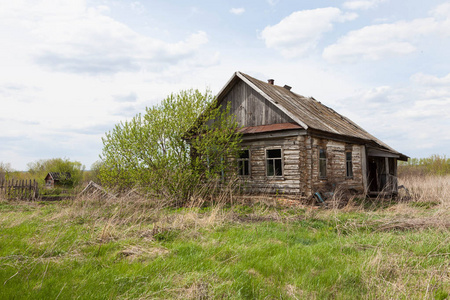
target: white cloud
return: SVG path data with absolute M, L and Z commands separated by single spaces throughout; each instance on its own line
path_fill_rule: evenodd
M 411 80 L 415 83 L 421 85 L 425 85 L 431 87 L 438 86 L 442 86 L 446 87 L 450 86 L 450 74 L 440 78 L 432 75 L 421 73 L 417 73 L 412 76 L 411 75 Z
M 217 64 L 218 56 L 216 51 L 207 51 L 202 47 L 209 41 L 204 31 L 193 32 L 183 37 L 167 41 L 146 35 L 111 17 L 109 6 L 90 7 L 84 1 L 70 0 L 51 0 L 33 1 L 0 1 L 0 40 L 4 41 L 4 47 L 0 47 L 0 64 L 2 68 L 0 74 L 0 127 L 4 129 L 0 134 L 0 158 L 9 161 L 15 160 L 14 168 L 24 169 L 25 163 L 39 158 L 54 157 L 69 157 L 75 159 L 74 155 L 83 155 L 82 161 L 88 165 L 97 159 L 101 146 L 101 138 L 105 131 L 112 129 L 115 124 L 137 113 L 161 100 L 170 92 L 193 87 L 193 78 L 188 85 L 186 81 L 197 70 Z M 12 150 L 20 154 L 20 159 L 10 154 Z M 14 128 L 7 128 L 6 124 L 14 124 Z
M 323 52 L 323 57 L 329 61 L 334 62 L 351 62 L 359 59 L 370 60 L 378 60 L 387 57 L 398 55 L 404 55 L 412 53 L 416 51 L 415 42 L 419 39 L 437 31 L 440 25 L 434 18 L 425 18 L 423 19 L 417 19 L 410 22 L 400 21 L 395 23 L 374 25 L 363 27 L 362 29 L 351 31 L 344 36 L 338 39 L 336 43 L 325 48 Z
M 437 6 L 436 8 L 430 11 L 430 15 L 438 21 L 440 25 L 438 29 L 438 34 L 445 38 L 450 37 L 450 2 L 446 2 Z
M 269 5 L 274 6 L 278 4 L 280 0 L 266 0 L 266 1 Z
M 343 3 L 343 7 L 347 9 L 354 10 L 366 10 L 371 9 L 376 7 L 381 3 L 388 1 L 386 0 L 353 0 L 351 1 L 347 1 Z
M 447 153 L 450 146 L 450 131 L 444 130 L 450 126 L 450 85 L 450 74 L 440 77 L 428 74 L 418 73 L 411 76 L 410 82 L 403 87 L 382 86 L 357 92 L 352 96 L 341 100 L 340 111 L 365 129 L 397 150 L 409 155 L 420 152 L 425 156 L 438 153 Z
M 142 14 L 145 13 L 146 10 L 144 6 L 141 2 L 137 1 L 135 1 L 130 3 L 130 8 L 138 14 Z
M 113 97 L 116 102 L 124 102 L 122 103 L 136 102 L 137 100 L 137 96 L 135 92 L 131 92 L 127 94 L 114 95 L 116 96 Z
M 436 18 L 450 19 L 450 2 L 446 2 L 439 5 L 435 8 L 430 11 L 430 15 L 434 16 Z
M 261 33 L 261 38 L 265 40 L 265 43 L 268 48 L 273 48 L 279 50 L 285 57 L 294 57 L 299 56 L 314 48 L 324 33 L 332 30 L 335 22 L 343 22 L 354 19 L 358 16 L 353 13 L 343 13 L 340 9 L 332 7 L 321 8 L 310 10 L 297 11 L 282 20 L 278 24 L 271 26 L 267 26 Z
M 241 8 L 243 7 L 239 8 L 232 8 L 230 9 L 230 13 L 237 15 L 240 15 L 244 13 L 245 12 L 245 8 Z
M 379 60 L 384 58 L 405 55 L 413 53 L 417 51 L 417 44 L 434 34 L 439 35 L 444 38 L 450 36 L 450 2 L 439 5 L 428 13 L 432 17 L 415 19 L 411 21 L 400 21 L 393 23 L 380 24 L 367 26 L 357 30 L 351 31 L 337 40 L 337 42 L 325 48 L 323 52 L 323 57 L 330 62 L 351 62 L 359 60 Z
M 203 57 L 196 57 L 200 47 L 208 42 L 207 34 L 201 31 L 192 34 L 181 41 L 172 43 L 139 34 L 126 25 L 106 15 L 109 10 L 106 6 L 89 7 L 85 6 L 83 1 L 37 1 L 28 3 L 24 2 L 23 6 L 13 5 L 3 12 L 3 23 L 11 28 L 22 27 L 27 32 L 28 48 L 28 55 L 39 65 L 54 70 L 66 72 L 94 74 L 105 73 L 109 74 L 124 71 L 137 71 L 143 69 L 161 69 L 187 60 L 196 59 L 203 61 Z M 24 23 L 20 20 L 32 20 Z

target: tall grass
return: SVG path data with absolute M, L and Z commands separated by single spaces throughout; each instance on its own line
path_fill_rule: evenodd
M 432 203 L 439 204 L 446 209 L 450 208 L 450 175 L 443 176 L 431 175 L 424 176 L 406 176 L 399 179 L 399 184 L 404 186 L 407 189 L 400 189 L 399 191 L 401 200 Z
M 123 197 L 107 199 L 85 195 L 73 200 L 51 203 L 11 201 L 0 200 L 0 298 L 51 299 L 81 298 L 98 299 L 112 298 L 125 299 L 273 299 L 277 298 L 290 299 L 447 299 L 450 293 L 450 271 L 448 267 L 450 249 L 449 176 L 429 177 L 414 180 L 411 176 L 400 181 L 410 192 L 387 206 L 366 207 L 355 201 L 349 202 L 344 209 L 320 209 L 310 206 L 281 206 L 278 202 L 244 200 L 234 196 L 230 190 L 210 198 L 192 197 L 185 207 L 171 208 L 170 203 L 159 198 L 149 198 L 132 192 Z

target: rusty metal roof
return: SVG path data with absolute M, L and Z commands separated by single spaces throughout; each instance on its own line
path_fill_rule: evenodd
M 274 85 L 261 81 L 241 72 L 236 72 L 219 94 L 218 98 L 229 90 L 238 77 L 248 84 L 268 100 L 279 108 L 295 121 L 299 127 L 307 130 L 312 129 L 328 133 L 357 138 L 373 142 L 379 146 L 404 157 L 407 157 L 393 149 L 363 129 L 355 123 L 318 101 L 311 97 L 305 97 L 295 93 L 284 87 Z M 262 130 L 269 131 L 268 128 L 275 130 L 281 130 L 277 125 L 282 127 L 287 125 L 279 124 L 273 124 L 268 127 L 258 126 L 254 129 L 245 129 L 250 131 L 244 133 L 254 133 L 253 131 Z
M 295 123 L 278 123 L 280 124 L 276 124 L 264 125 L 256 126 L 244 127 L 239 130 L 242 134 L 251 134 L 267 132 L 277 131 L 295 129 L 301 129 L 303 128 L 299 125 Z

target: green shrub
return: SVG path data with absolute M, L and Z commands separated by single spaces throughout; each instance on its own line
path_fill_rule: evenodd
M 406 162 L 399 162 L 399 167 L 398 172 L 399 176 L 427 175 L 446 175 L 450 174 L 450 158 L 448 158 L 444 155 L 433 155 L 427 158 L 411 158 Z
M 103 139 L 102 161 L 99 165 L 99 176 L 102 183 L 112 188 L 122 191 L 138 187 L 148 193 L 164 197 L 174 205 L 181 205 L 190 199 L 193 194 L 204 193 L 212 194 L 210 189 L 200 188 L 205 182 L 216 182 L 224 179 L 231 170 L 237 171 L 227 159 L 237 155 L 240 139 L 236 122 L 234 117 L 228 113 L 229 109 L 223 110 L 216 107 L 214 97 L 208 92 L 203 94 L 196 90 L 190 90 L 170 95 L 158 105 L 147 109 L 144 115 L 139 114 L 129 121 L 118 124 Z

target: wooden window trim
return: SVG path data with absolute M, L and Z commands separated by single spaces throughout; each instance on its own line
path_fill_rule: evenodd
M 265 159 L 265 174 L 266 178 L 271 179 L 284 179 L 284 152 L 282 147 L 269 147 L 264 149 Z M 268 161 L 269 159 L 273 159 L 274 160 L 279 158 L 268 158 L 268 154 L 267 156 L 269 150 L 280 150 L 281 156 L 280 158 L 281 162 L 281 175 L 275 175 L 276 172 L 274 170 L 274 175 L 268 175 Z

